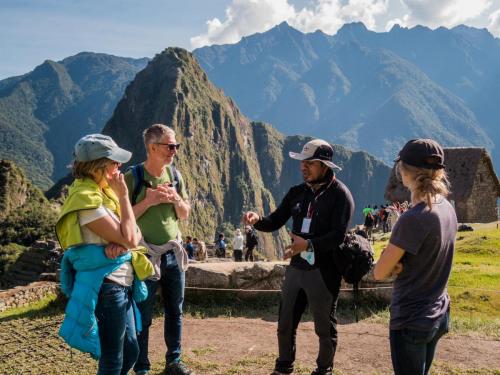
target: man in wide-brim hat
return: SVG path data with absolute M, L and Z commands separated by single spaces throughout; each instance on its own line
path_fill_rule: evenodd
M 353 200 L 349 189 L 335 176 L 334 169 L 341 170 L 333 161 L 333 148 L 327 141 L 315 139 L 305 144 L 300 153 L 289 152 L 290 157 L 301 161 L 300 166 L 304 182 L 291 188 L 277 209 L 267 216 L 263 217 L 254 212 L 246 212 L 243 217 L 245 224 L 252 225 L 258 230 L 268 232 L 279 230 L 291 216 L 293 223 L 291 236 L 293 242 L 287 247 L 284 255 L 285 259 L 292 258 L 286 271 L 282 289 L 278 327 L 278 337 L 279 355 L 272 375 L 291 374 L 294 366 L 296 328 L 308 303 L 314 318 L 315 330 L 319 338 L 319 351 L 317 359 L 317 368 L 313 371 L 313 375 L 331 375 L 333 370 L 333 360 L 337 345 L 336 308 L 341 280 L 341 275 L 335 265 L 334 254 L 344 239 L 354 208 Z

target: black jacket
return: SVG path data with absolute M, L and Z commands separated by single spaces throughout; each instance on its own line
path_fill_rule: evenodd
M 268 232 L 278 230 L 292 217 L 292 231 L 300 236 L 311 240 L 314 248 L 315 258 L 315 263 L 312 267 L 298 254 L 291 259 L 291 266 L 303 269 L 309 269 L 320 268 L 322 274 L 329 287 L 340 285 L 341 276 L 335 266 L 334 254 L 343 241 L 354 210 L 354 204 L 352 196 L 348 188 L 331 173 L 327 176 L 328 181 L 334 179 L 332 183 L 323 185 L 318 191 L 314 192 L 305 183 L 292 187 L 288 192 L 281 203 L 274 212 L 258 221 L 254 226 L 257 230 Z M 301 234 L 302 221 L 307 215 L 310 202 L 313 209 L 312 219 L 309 234 Z M 314 196 L 318 196 L 316 202 Z

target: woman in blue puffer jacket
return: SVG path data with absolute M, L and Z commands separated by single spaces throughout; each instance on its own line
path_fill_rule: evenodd
M 127 374 L 137 359 L 138 351 L 136 323 L 141 321 L 134 313 L 135 299 L 139 302 L 147 296 L 147 290 L 141 280 L 153 273 L 152 266 L 142 253 L 136 249 L 141 237 L 128 197 L 127 186 L 119 169 L 120 165 L 130 160 L 131 153 L 119 147 L 110 137 L 99 134 L 91 134 L 80 139 L 75 146 L 75 158 L 73 169 L 75 180 L 69 189 L 67 198 L 62 208 L 56 227 L 57 236 L 65 252 L 62 263 L 61 280 L 62 291 L 69 297 L 65 318 L 59 333 L 69 345 L 90 354 L 99 361 L 98 375 L 110 375 Z

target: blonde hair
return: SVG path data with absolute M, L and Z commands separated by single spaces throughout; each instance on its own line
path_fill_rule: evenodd
M 431 210 L 432 208 L 432 199 L 438 195 L 447 196 L 449 193 L 449 188 L 450 184 L 445 169 L 436 169 L 420 168 L 409 165 L 401 161 L 399 161 L 396 166 L 398 175 L 403 170 L 413 182 L 410 189 L 411 191 L 412 199 L 421 200 L 425 201 Z
M 89 178 L 93 179 L 97 176 L 103 176 L 106 167 L 111 163 L 113 163 L 113 161 L 107 158 L 100 158 L 95 160 L 83 162 L 81 161 L 74 161 L 73 166 L 72 174 L 76 179 Z
M 171 128 L 163 124 L 154 124 L 149 127 L 143 131 L 143 139 L 145 146 L 147 152 L 148 150 L 148 145 L 154 143 L 160 143 L 163 137 L 169 135 L 175 137 L 175 131 Z

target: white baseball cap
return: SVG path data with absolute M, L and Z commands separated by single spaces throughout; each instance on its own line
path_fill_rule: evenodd
M 289 156 L 294 159 L 302 161 L 308 160 L 309 161 L 316 160 L 320 161 L 330 168 L 335 169 L 341 170 L 343 169 L 332 162 L 333 156 L 333 149 L 331 145 L 327 142 L 323 140 L 319 139 L 313 139 L 305 144 L 301 152 L 299 153 L 289 152 Z

